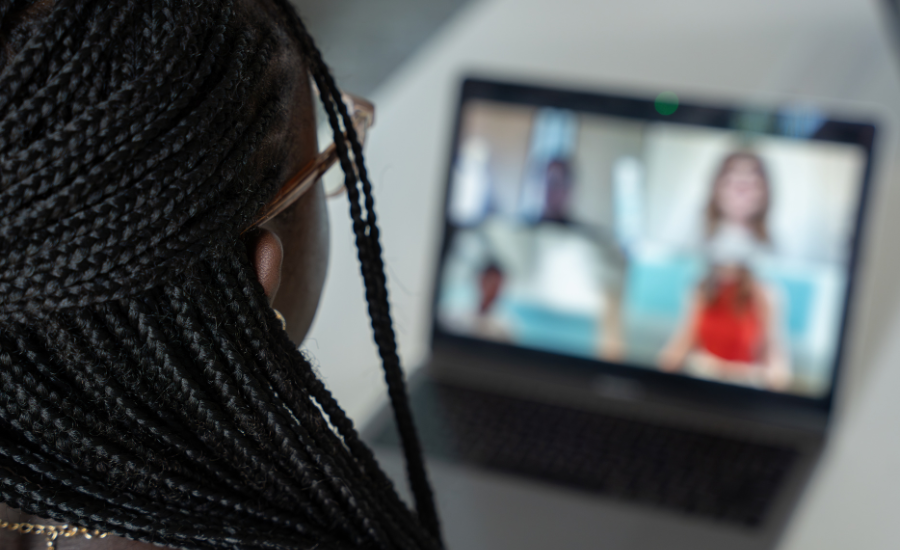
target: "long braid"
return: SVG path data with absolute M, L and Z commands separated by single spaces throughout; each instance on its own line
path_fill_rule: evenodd
M 293 358 L 300 353 L 286 345 L 277 351 L 288 353 L 288 361 L 272 361 L 264 363 L 268 368 L 275 369 L 282 364 L 298 361 L 306 367 L 279 370 L 281 371 L 272 373 L 272 377 L 279 382 L 278 391 L 292 398 L 296 392 L 307 393 L 326 413 L 330 422 L 334 425 L 343 441 L 369 477 L 377 486 L 387 489 L 393 487 L 392 483 L 379 468 L 370 449 L 361 442 L 351 420 L 345 414 L 321 381 L 315 374 L 303 357 Z M 403 521 L 406 507 L 392 489 L 385 494 L 391 499 L 391 510 L 396 512 L 397 521 Z M 236 286 L 232 280 L 226 283 L 227 288 L 248 288 L 250 280 L 238 280 Z M 268 312 L 268 308 L 250 308 L 254 312 Z M 231 302 L 233 308 L 238 308 L 241 301 L 235 300 Z M 258 298 L 248 295 L 252 302 Z M 306 395 L 299 398 L 306 399 Z M 268 322 L 274 322 L 271 318 Z
M 382 361 L 389 393 L 406 459 L 407 471 L 420 520 L 436 539 L 441 540 L 439 520 L 425 466 L 421 446 L 413 420 L 391 320 L 382 256 L 371 185 L 364 162 L 362 149 L 352 124 L 350 116 L 332 76 L 300 20 L 284 0 L 279 0 L 284 12 L 296 19 L 299 39 L 304 46 L 311 63 L 311 72 L 317 85 L 332 128 L 339 158 L 344 173 L 352 220 L 374 336 Z
M 0 0 L 0 455 L 0 501 L 31 514 L 166 546 L 195 549 L 379 548 L 408 550 L 440 548 L 437 520 L 406 398 L 390 320 L 371 192 L 358 143 L 334 83 L 305 29 L 292 11 L 287 30 L 278 30 L 238 0 L 103 0 Z M 291 43 L 283 32 L 293 33 L 321 90 L 337 135 L 341 162 L 346 173 L 370 314 L 405 446 L 418 514 L 405 506 L 348 419 L 274 318 L 239 235 L 281 182 L 272 162 L 288 153 L 265 143 L 284 126 L 281 83 L 286 80 L 273 60 Z M 18 20 L 17 39 L 4 43 L 3 31 Z

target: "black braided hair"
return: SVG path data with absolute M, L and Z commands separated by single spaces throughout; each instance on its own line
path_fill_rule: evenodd
M 176 548 L 279 549 L 325 548 L 440 549 L 439 523 L 410 412 L 392 329 L 371 188 L 361 148 L 333 78 L 288 0 L 259 1 L 251 9 L 241 0 L 0 0 L 0 501 L 34 515 Z M 416 514 L 405 506 L 348 419 L 276 320 L 255 273 L 241 232 L 278 188 L 280 165 L 288 153 L 265 139 L 284 125 L 285 70 L 275 61 L 285 48 L 299 46 L 326 106 L 344 172 L 369 311 L 405 450 Z

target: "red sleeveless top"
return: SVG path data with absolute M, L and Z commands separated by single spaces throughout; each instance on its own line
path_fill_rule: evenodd
M 764 329 L 759 309 L 753 300 L 742 306 L 739 302 L 739 289 L 736 283 L 721 285 L 714 299 L 707 302 L 700 312 L 698 320 L 696 333 L 699 346 L 711 354 L 725 360 L 753 363 L 758 360 L 762 349 L 764 334 Z

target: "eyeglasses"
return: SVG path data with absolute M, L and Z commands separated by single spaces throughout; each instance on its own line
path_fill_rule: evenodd
M 341 174 L 326 174 L 338 161 L 337 150 L 329 124 L 319 125 L 319 133 L 320 142 L 326 142 L 330 139 L 325 136 L 326 132 L 331 136 L 331 143 L 284 184 L 271 201 L 263 208 L 255 221 L 243 231 L 246 232 L 272 219 L 289 207 L 312 187 L 320 178 L 331 184 L 325 188 L 326 196 L 331 197 L 339 195 L 345 191 L 344 180 Z M 364 146 L 368 130 L 374 124 L 374 105 L 366 99 L 347 93 L 342 93 L 342 98 L 351 116 L 351 123 L 357 135 L 360 144 Z M 320 100 L 316 102 L 317 120 L 328 120 L 322 117 L 324 110 Z

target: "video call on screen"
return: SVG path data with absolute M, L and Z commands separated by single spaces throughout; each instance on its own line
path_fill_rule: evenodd
M 443 331 L 467 337 L 767 390 L 818 398 L 828 392 L 840 334 L 856 213 L 866 160 L 866 150 L 858 146 L 664 122 L 640 120 L 475 99 L 464 103 L 448 198 L 449 242 L 438 289 L 437 322 Z

